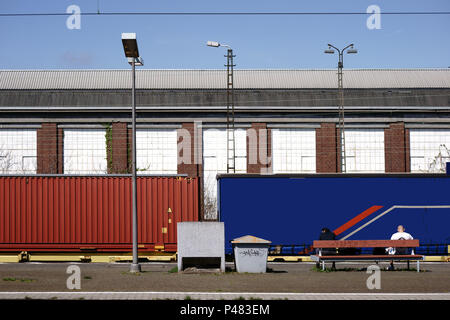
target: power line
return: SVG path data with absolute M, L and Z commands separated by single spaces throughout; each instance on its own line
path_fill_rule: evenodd
M 278 16 L 321 15 L 371 15 L 375 13 L 359 12 L 103 12 L 97 11 L 99 12 L 80 12 L 79 15 L 86 16 L 94 16 L 105 15 L 109 16 L 120 15 L 147 15 L 176 16 L 273 16 L 280 15 Z M 441 11 L 443 12 L 435 11 L 402 11 L 398 12 L 380 12 L 379 15 L 449 15 L 450 11 Z M 75 14 L 73 13 L 0 13 L 0 17 L 19 17 L 42 16 L 70 16 Z

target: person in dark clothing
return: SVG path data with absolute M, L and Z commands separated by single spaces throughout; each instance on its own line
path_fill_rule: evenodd
M 323 227 L 320 234 L 319 239 L 320 240 L 336 240 L 336 236 L 335 235 L 331 230 L 326 227 Z M 336 250 L 334 249 L 329 248 L 325 248 L 321 250 L 323 256 L 324 255 L 331 255 L 336 254 Z M 335 262 L 333 262 L 332 267 L 332 269 L 335 269 Z M 316 265 L 318 269 L 320 267 L 318 263 Z
M 335 240 L 336 237 L 334 233 L 327 228 L 325 226 L 323 229 L 322 227 L 321 233 L 319 237 L 319 240 Z

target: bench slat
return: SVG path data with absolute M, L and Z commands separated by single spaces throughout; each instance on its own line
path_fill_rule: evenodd
M 313 248 L 364 248 L 387 247 L 395 247 L 397 248 L 406 247 L 410 248 L 419 247 L 419 242 L 418 238 L 413 240 L 315 240 L 313 243 Z

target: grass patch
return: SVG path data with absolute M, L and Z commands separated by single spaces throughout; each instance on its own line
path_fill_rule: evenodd
M 147 273 L 150 273 L 150 271 L 144 271 L 133 273 L 135 272 L 133 272 L 124 271 L 120 273 L 123 275 L 139 276 L 140 276 Z
M 362 271 L 366 271 L 366 268 L 359 269 L 357 268 L 338 268 L 340 269 L 334 268 L 326 267 L 323 271 L 321 267 L 313 267 L 312 270 L 314 272 L 320 272 L 324 273 L 335 272 L 353 272 Z
M 133 273 L 135 272 L 133 272 L 124 271 L 120 273 L 123 275 L 127 275 L 136 276 L 141 276 L 141 272 Z
M 239 298 L 232 299 L 235 300 L 247 300 L 242 296 L 237 297 Z
M 321 267 L 316 267 L 316 266 L 311 269 L 311 271 L 316 272 L 328 273 L 331 272 L 365 272 L 367 271 L 367 267 L 359 268 L 334 268 L 326 267 L 323 271 Z M 395 271 L 402 272 L 409 272 L 414 271 L 412 272 L 417 272 L 417 268 L 405 268 L 390 270 L 388 270 L 385 268 L 380 267 L 380 271 L 393 272 L 397 272 Z M 420 272 L 428 272 L 425 270 L 420 270 Z
M 87 280 L 91 280 L 93 278 L 90 276 L 84 276 L 83 279 Z
M 176 266 L 172 268 L 167 272 L 172 273 L 178 273 L 178 267 Z
M 10 277 L 6 278 L 3 278 L 3 282 L 4 281 L 16 282 L 14 281 L 22 282 L 32 282 L 36 281 L 35 279 L 25 278 L 17 278 Z
M 396 268 L 393 270 L 387 270 L 386 268 L 382 269 L 380 268 L 381 271 L 396 272 L 409 272 L 414 271 L 412 272 L 417 272 L 417 269 L 415 268 L 402 268 L 398 269 Z M 424 270 L 423 269 L 419 271 L 420 273 L 423 272 L 430 272 L 426 270 Z

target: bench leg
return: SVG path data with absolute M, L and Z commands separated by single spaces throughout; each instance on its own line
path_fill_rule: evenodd
M 407 264 L 407 268 L 409 271 L 410 267 L 410 262 L 408 259 Z

